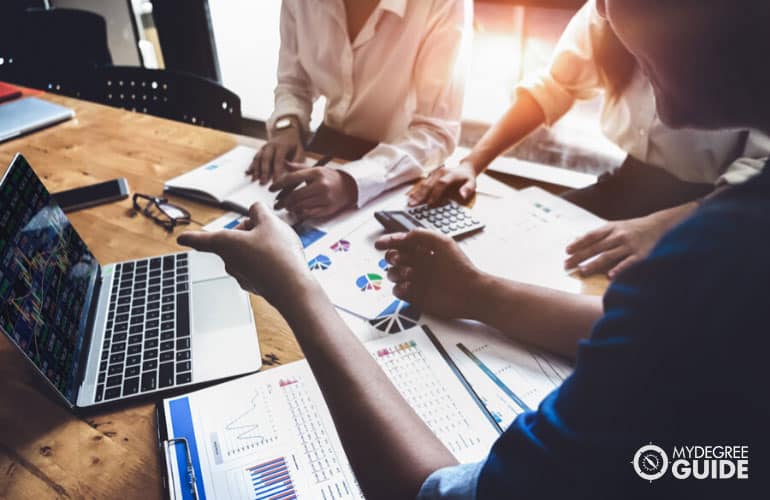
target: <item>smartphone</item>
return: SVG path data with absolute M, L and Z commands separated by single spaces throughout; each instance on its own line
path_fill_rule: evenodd
M 129 194 L 129 188 L 125 177 L 61 192 L 52 194 L 54 199 L 65 212 L 69 212 L 115 201 L 127 198 Z

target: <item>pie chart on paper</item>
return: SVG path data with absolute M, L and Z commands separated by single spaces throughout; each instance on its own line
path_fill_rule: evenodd
M 332 263 L 330 258 L 325 255 L 321 254 L 309 261 L 308 264 L 309 268 L 314 271 L 319 270 L 325 270 L 330 267 Z
M 332 244 L 331 249 L 335 252 L 347 252 L 351 249 L 350 248 L 351 245 L 349 241 L 342 239 Z
M 373 273 L 368 273 L 361 276 L 356 280 L 356 285 L 362 292 L 371 291 L 378 291 L 382 289 L 382 283 L 383 279 L 380 275 Z
M 369 321 L 370 324 L 379 330 L 389 334 L 394 334 L 411 328 L 418 325 L 418 322 L 421 315 L 419 311 L 413 306 L 406 302 L 397 299 L 393 302 L 375 318 Z

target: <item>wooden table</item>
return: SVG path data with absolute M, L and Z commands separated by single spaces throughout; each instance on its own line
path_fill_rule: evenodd
M 0 338 L 0 498 L 161 498 L 160 464 L 155 437 L 154 402 L 134 403 L 121 410 L 101 411 L 80 419 L 59 403 L 4 337 Z M 52 192 L 120 177 L 126 177 L 133 192 L 162 195 L 163 181 L 189 170 L 229 150 L 237 144 L 255 145 L 254 139 L 229 134 L 53 95 L 42 97 L 77 110 L 75 120 L 0 145 L 0 173 L 4 170 L 16 152 L 23 153 Z M 105 263 L 178 251 L 175 239 L 180 230 L 170 234 L 140 215 L 133 215 L 130 199 L 70 214 L 73 225 L 100 261 Z M 278 313 L 262 299 L 251 296 L 265 368 L 301 359 L 302 353 L 289 327 Z M 193 213 L 193 228 L 206 224 L 222 214 L 221 210 L 184 200 L 176 200 Z M 585 293 L 601 294 L 607 282 L 600 278 L 585 281 Z

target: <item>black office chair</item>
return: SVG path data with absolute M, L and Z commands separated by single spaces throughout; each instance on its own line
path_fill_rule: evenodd
M 235 93 L 212 81 L 195 75 L 169 70 L 154 70 L 137 67 L 108 66 L 93 69 L 84 80 L 83 98 L 104 104 L 161 117 L 240 134 L 242 120 L 240 99 Z
M 90 12 L 73 9 L 28 9 L 19 14 L 0 20 L 0 80 L 79 98 L 81 91 L 79 79 L 81 75 L 95 67 L 113 64 L 108 46 L 106 22 L 102 17 Z

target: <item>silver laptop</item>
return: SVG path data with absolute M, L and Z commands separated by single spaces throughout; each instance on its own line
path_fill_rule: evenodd
M 0 142 L 73 118 L 75 114 L 73 110 L 35 97 L 19 99 L 0 105 Z
M 17 154 L 0 183 L 0 329 L 32 363 L 70 407 L 89 407 L 253 372 L 262 367 L 258 339 L 248 296 L 225 271 L 223 262 L 216 256 L 194 252 L 178 253 L 112 264 L 100 265 L 24 158 Z

